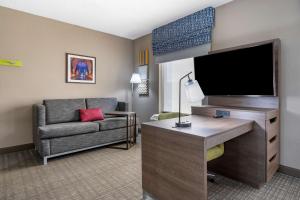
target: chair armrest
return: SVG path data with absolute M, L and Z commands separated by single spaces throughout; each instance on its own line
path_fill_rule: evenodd
M 124 102 L 118 102 L 118 104 L 116 110 L 117 111 L 128 111 L 128 103 Z

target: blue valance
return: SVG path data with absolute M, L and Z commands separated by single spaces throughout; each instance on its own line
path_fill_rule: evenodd
M 211 41 L 212 30 L 214 26 L 215 16 L 215 8 L 209 7 L 195 13 L 170 23 L 161 27 L 157 28 L 152 31 L 152 37 L 153 55 L 157 56 L 176 51 L 205 44 L 212 42 Z

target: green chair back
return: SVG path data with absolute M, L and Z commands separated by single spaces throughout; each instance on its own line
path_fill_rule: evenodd
M 158 120 L 170 119 L 179 117 L 179 113 L 177 112 L 170 112 L 166 113 L 160 113 L 158 117 Z M 185 114 L 181 113 L 181 117 L 187 116 L 189 115 Z

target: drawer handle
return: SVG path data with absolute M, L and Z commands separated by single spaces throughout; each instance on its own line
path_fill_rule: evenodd
M 276 158 L 277 154 L 276 154 L 270 158 L 269 161 L 270 163 Z
M 269 120 L 271 124 L 275 122 L 276 122 L 277 118 L 278 117 L 273 117 L 275 118 L 272 118 Z
M 269 143 L 272 143 L 276 140 L 277 136 L 276 135 L 272 137 L 269 141 Z

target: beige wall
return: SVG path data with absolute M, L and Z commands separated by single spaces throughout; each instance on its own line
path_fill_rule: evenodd
M 141 122 L 145 122 L 150 120 L 150 118 L 153 114 L 158 113 L 159 102 L 158 99 L 158 92 L 159 88 L 158 84 L 159 76 L 159 69 L 158 65 L 155 65 L 154 62 L 152 50 L 152 38 L 151 34 L 149 34 L 134 41 L 134 56 L 133 54 L 135 66 L 133 67 L 138 66 L 138 54 L 140 50 L 145 50 L 143 49 L 148 48 L 150 50 L 149 55 L 149 85 L 150 87 L 149 92 L 149 96 L 144 96 L 140 97 L 135 91 L 134 95 L 133 104 L 133 109 L 137 114 Z
M 280 38 L 282 43 L 282 70 L 280 75 L 281 81 L 280 87 L 281 91 L 281 164 L 295 168 L 300 169 L 300 159 L 299 155 L 300 147 L 300 0 L 235 0 L 235 1 L 216 9 L 216 24 L 213 37 L 213 49 L 219 49 L 244 44 L 276 38 Z
M 0 7 L 0 58 L 5 59 L 21 59 L 25 65 L 21 68 L 12 68 L 0 66 L 0 148 L 28 143 L 32 143 L 31 122 L 31 104 L 42 102 L 42 99 L 51 98 L 106 97 L 115 97 L 126 101 L 130 100 L 130 90 L 129 80 L 132 72 L 133 60 L 133 41 L 126 39 L 83 28 L 28 14 Z M 96 57 L 97 61 L 97 68 L 96 72 L 97 84 L 77 84 L 65 83 L 65 52 L 87 55 Z

